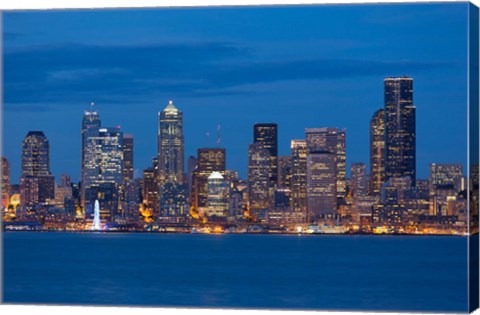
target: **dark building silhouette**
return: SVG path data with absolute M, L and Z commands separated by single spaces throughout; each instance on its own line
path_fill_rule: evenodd
M 396 177 L 410 177 L 412 181 L 412 186 L 415 186 L 416 174 L 416 122 L 415 113 L 416 109 L 413 103 L 413 79 L 409 77 L 389 77 L 384 79 L 385 115 L 385 180 Z
M 385 180 L 385 109 L 379 109 L 374 114 L 370 122 L 370 191 L 372 195 L 379 195 L 380 193 L 381 187 Z

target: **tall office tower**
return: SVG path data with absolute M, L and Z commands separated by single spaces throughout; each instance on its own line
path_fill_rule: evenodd
M 22 174 L 21 185 L 22 205 L 26 207 L 26 210 L 30 210 L 39 203 L 45 203 L 50 200 L 54 200 L 55 188 L 54 178 L 50 171 L 49 142 L 43 132 L 39 131 L 30 131 L 23 140 L 22 147 Z
M 306 218 L 307 204 L 307 174 L 306 176 L 307 168 L 307 148 L 305 140 L 291 140 L 291 183 L 290 187 L 291 191 L 291 202 L 292 210 L 296 213 Z
M 226 151 L 222 148 L 199 148 L 197 155 L 197 166 L 193 174 L 193 192 L 192 205 L 196 210 L 199 213 L 203 215 L 208 209 L 208 178 L 214 171 L 218 172 L 224 176 L 226 169 Z
M 187 185 L 184 181 L 184 145 L 183 122 L 183 115 L 181 111 L 176 108 L 172 101 L 169 101 L 168 105 L 163 111 L 158 113 L 158 179 L 160 202 L 160 217 L 178 217 L 188 214 L 188 194 Z
M 278 178 L 277 180 L 278 172 L 278 128 L 277 124 L 273 123 L 260 123 L 254 125 L 254 143 L 260 143 L 263 147 L 269 151 L 270 159 L 269 183 L 270 189 L 270 197 L 273 201 L 273 192 L 277 186 Z
M 350 190 L 352 194 L 353 198 L 367 195 L 368 189 L 368 182 L 367 178 L 368 178 L 366 170 L 366 165 L 363 163 L 351 163 L 351 185 Z
M 412 181 L 412 185 L 415 186 L 416 176 L 416 122 L 415 113 L 416 109 L 413 103 L 413 79 L 409 77 L 390 77 L 384 79 L 385 96 L 385 180 L 394 177 L 402 177 L 409 176 Z
M 93 109 L 94 104 L 93 101 L 90 105 L 90 111 L 85 111 L 83 117 L 81 125 L 81 177 L 82 187 L 83 187 L 84 180 L 85 158 L 85 152 L 87 135 L 87 131 L 91 128 L 101 128 L 101 122 L 100 117 L 97 111 Z M 85 206 L 85 199 L 84 192 L 86 190 L 82 189 L 81 196 L 82 206 Z
M 123 137 L 123 181 L 126 182 L 134 179 L 134 139 L 132 134 L 124 134 Z
M 84 170 L 83 187 L 86 207 L 93 209 L 94 202 L 97 198 L 100 202 L 101 214 L 102 218 L 108 220 L 112 220 L 118 215 L 119 197 L 119 190 L 123 182 L 123 134 L 119 127 L 105 128 L 96 128 L 90 127 L 86 133 L 84 159 Z
M 384 109 L 379 109 L 374 114 L 370 121 L 370 193 L 377 196 L 380 194 L 381 187 L 385 180 L 385 113 Z
M 38 177 L 30 176 L 20 177 L 20 193 L 21 199 L 20 197 L 21 203 L 22 213 L 28 212 L 34 209 L 35 206 L 39 204 L 39 186 Z
M 341 198 L 345 197 L 346 191 L 346 131 L 335 128 L 307 128 L 306 131 L 307 152 L 325 151 L 333 153 L 336 160 L 336 183 L 337 197 Z
M 278 159 L 278 188 L 285 189 L 290 189 L 291 180 L 292 172 L 291 173 L 292 167 L 292 161 L 291 156 L 280 156 Z
M 184 145 L 183 122 L 183 113 L 175 107 L 172 101 L 169 101 L 167 107 L 162 111 L 158 113 L 158 172 L 159 179 L 158 181 L 160 186 L 167 183 L 184 184 Z
M 212 172 L 208 178 L 207 212 L 206 213 L 208 217 L 212 217 L 223 218 L 227 216 L 229 210 L 230 196 L 229 192 L 230 188 L 228 183 L 222 174 L 218 172 Z
M 308 220 L 311 222 L 315 222 L 320 219 L 329 219 L 334 218 L 337 213 L 337 182 L 336 178 L 337 170 L 337 161 L 335 153 L 327 151 L 310 151 L 307 156 L 307 202 Z
M 260 221 L 263 216 L 262 211 L 265 212 L 272 204 L 270 196 L 271 180 L 270 182 L 271 160 L 270 151 L 259 142 L 249 145 L 248 176 L 248 193 L 251 215 L 255 217 Z
M 187 169 L 186 173 L 187 179 L 187 185 L 189 196 L 192 192 L 193 188 L 193 174 L 197 165 L 197 161 L 196 157 L 190 155 L 187 161 Z
M 5 157 L 1 157 L 1 189 L 2 205 L 2 209 L 8 207 L 10 198 L 10 167 L 9 162 Z
M 155 158 L 152 163 L 152 166 L 144 170 L 143 175 L 143 184 L 142 189 L 143 201 L 156 217 L 159 213 L 159 208 L 160 202 L 158 185 L 157 181 L 157 177 L 156 166 L 155 166 L 157 159 Z
M 50 169 L 49 142 L 48 140 L 42 131 L 30 131 L 26 136 L 23 141 L 22 146 L 22 177 L 32 176 L 37 177 L 41 175 L 50 175 Z

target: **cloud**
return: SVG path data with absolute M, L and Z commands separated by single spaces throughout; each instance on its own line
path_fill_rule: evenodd
M 170 43 L 134 46 L 124 45 L 111 46 L 89 45 L 70 45 L 35 47 L 27 49 L 7 52 L 4 56 L 4 90 L 6 109 L 13 110 L 11 104 L 40 103 L 61 104 L 94 100 L 106 103 L 130 102 L 149 98 L 154 94 L 162 92 L 192 96 L 232 95 L 248 93 L 243 87 L 253 84 L 293 80 L 325 80 L 376 75 L 388 75 L 409 74 L 450 66 L 445 62 L 384 61 L 364 60 L 309 59 L 263 60 L 249 56 L 253 50 L 227 42 L 191 42 L 189 43 Z

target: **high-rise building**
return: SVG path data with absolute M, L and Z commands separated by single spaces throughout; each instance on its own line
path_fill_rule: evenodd
M 2 205 L 2 209 L 8 207 L 10 198 L 10 167 L 9 162 L 5 157 L 1 157 L 1 188 Z
M 415 115 L 416 109 L 413 103 L 413 79 L 409 77 L 390 77 L 384 79 L 384 85 L 385 91 L 384 95 L 385 99 L 385 180 L 394 177 L 402 177 L 409 176 L 412 181 L 412 185 L 415 186 L 416 176 L 416 120 Z
M 23 141 L 22 146 L 22 177 L 32 176 L 36 177 L 42 175 L 50 175 L 50 167 L 49 142 L 48 140 L 42 131 L 30 131 L 26 136 Z
M 158 173 L 159 179 L 158 181 L 160 186 L 167 183 L 184 184 L 184 145 L 183 122 L 183 113 L 175 107 L 172 101 L 169 101 L 167 107 L 162 111 L 158 113 Z
M 208 178 L 208 187 L 207 204 L 207 208 L 206 215 L 209 217 L 213 217 L 222 218 L 227 216 L 229 210 L 230 196 L 229 192 L 230 188 L 227 181 L 224 178 L 220 172 L 212 172 Z
M 375 112 L 370 122 L 370 191 L 372 195 L 379 195 L 382 185 L 385 181 L 385 109 L 380 109 Z
M 152 166 L 144 170 L 143 175 L 143 184 L 142 189 L 143 201 L 147 206 L 152 211 L 154 215 L 159 215 L 160 198 L 159 197 L 159 189 L 157 181 L 158 177 L 157 176 L 157 163 L 158 159 L 155 157 L 152 161 Z
M 199 148 L 197 155 L 197 166 L 193 174 L 193 185 L 192 204 L 198 213 L 203 214 L 208 210 L 208 178 L 214 171 L 218 172 L 224 176 L 226 169 L 226 151 L 222 148 Z
M 291 140 L 291 182 L 290 186 L 291 192 L 291 204 L 292 210 L 296 213 L 301 215 L 306 219 L 307 203 L 307 148 L 305 140 Z
M 132 134 L 124 134 L 123 137 L 123 178 L 124 182 L 135 179 L 134 178 L 134 139 Z
M 84 180 L 85 160 L 85 156 L 87 141 L 87 131 L 91 128 L 97 128 L 97 129 L 101 127 L 101 122 L 100 117 L 97 111 L 93 109 L 94 104 L 93 101 L 90 105 L 90 111 L 85 111 L 83 117 L 81 125 L 81 177 L 82 187 Z M 82 189 L 81 194 L 82 205 L 85 206 L 85 202 L 84 189 Z
M 177 217 L 186 215 L 188 207 L 188 191 L 187 184 L 184 180 L 184 145 L 183 122 L 183 113 L 175 107 L 172 101 L 169 101 L 167 107 L 158 114 L 158 182 L 160 202 L 160 215 L 162 218 L 171 217 Z
M 96 198 L 100 202 L 101 213 L 106 220 L 112 220 L 119 214 L 118 210 L 119 200 L 119 190 L 123 183 L 124 176 L 123 169 L 123 134 L 119 127 L 105 128 L 98 128 L 90 127 L 85 134 L 84 169 L 82 188 L 84 190 L 85 202 L 86 207 L 92 209 Z M 113 197 L 115 200 L 108 199 Z
M 346 193 L 346 131 L 335 128 L 306 128 L 306 137 L 307 151 L 308 153 L 313 152 L 324 151 L 333 153 L 336 163 L 336 189 L 338 198 L 344 198 Z
M 273 201 L 273 192 L 277 186 L 278 178 L 277 180 L 278 172 L 278 128 L 277 124 L 273 123 L 260 123 L 254 125 L 254 143 L 260 143 L 269 153 L 270 166 L 269 175 L 270 197 Z
M 335 153 L 327 151 L 310 151 L 307 156 L 307 201 L 308 219 L 310 222 L 314 222 L 320 219 L 329 219 L 334 218 L 337 213 L 337 186 L 336 173 L 337 161 Z
M 285 189 L 290 189 L 291 180 L 292 172 L 291 173 L 292 165 L 292 161 L 291 156 L 281 156 L 279 157 L 278 158 L 278 188 Z
M 270 151 L 258 142 L 253 144 L 249 145 L 248 176 L 248 193 L 251 215 L 258 219 L 262 216 L 260 212 L 263 211 L 266 215 L 266 212 L 272 204 L 270 196 L 270 190 L 271 186 L 270 175 L 271 168 Z
M 21 197 L 21 203 L 27 210 L 31 210 L 40 203 L 45 203 L 55 198 L 55 185 L 54 178 L 50 171 L 49 141 L 42 131 L 30 131 L 23 140 L 22 147 L 22 176 L 20 181 Z
M 351 185 L 350 190 L 353 197 L 354 198 L 361 196 L 367 195 L 368 189 L 366 166 L 364 163 L 357 163 L 351 163 Z
M 193 174 L 197 166 L 197 161 L 196 157 L 190 155 L 187 161 L 187 173 L 186 171 L 187 181 L 188 193 L 191 194 L 193 190 Z

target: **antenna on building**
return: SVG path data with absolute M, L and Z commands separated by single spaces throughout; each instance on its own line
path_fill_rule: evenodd
M 217 146 L 220 147 L 221 141 L 221 132 L 220 134 L 221 129 L 221 125 L 217 125 Z
M 93 107 L 95 104 L 96 103 L 92 102 L 90 104 L 90 111 L 93 112 Z

